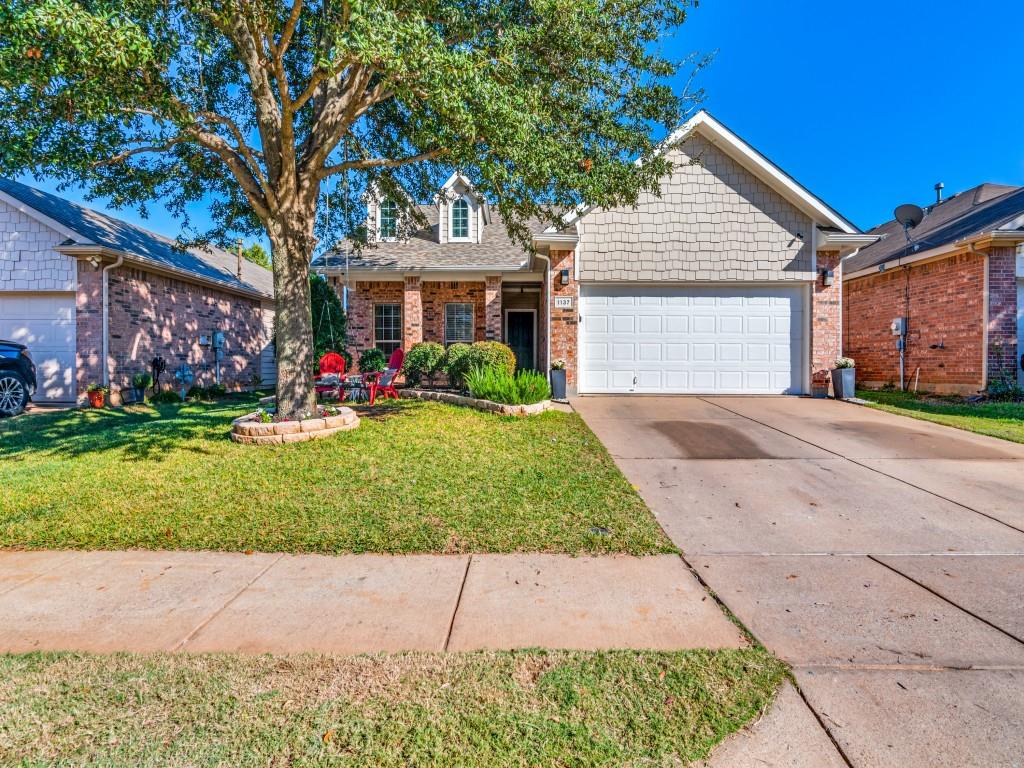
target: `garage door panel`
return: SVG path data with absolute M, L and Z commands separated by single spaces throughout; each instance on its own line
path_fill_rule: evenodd
M 581 392 L 797 393 L 802 381 L 800 369 L 803 352 L 803 297 L 806 287 L 774 284 L 759 286 L 583 286 L 581 293 Z
M 24 344 L 29 347 L 37 370 L 37 391 L 33 399 L 38 402 L 72 401 L 76 398 L 75 367 L 76 330 L 75 325 L 75 299 L 73 295 L 20 295 L 0 295 L 0 338 Z

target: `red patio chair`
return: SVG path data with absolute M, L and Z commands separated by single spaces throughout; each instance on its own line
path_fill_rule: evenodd
M 404 360 L 404 351 L 399 347 L 390 356 L 386 370 L 382 372 L 367 374 L 364 380 L 365 386 L 368 392 L 369 404 L 374 405 L 378 395 L 385 399 L 389 398 L 400 399 L 394 382 L 401 370 Z
M 315 380 L 315 390 L 317 394 L 333 393 L 342 401 L 345 396 L 344 390 L 341 386 L 345 369 L 345 361 L 343 356 L 335 352 L 327 352 L 319 361 L 319 375 Z M 333 379 L 325 380 L 325 377 L 333 377 Z

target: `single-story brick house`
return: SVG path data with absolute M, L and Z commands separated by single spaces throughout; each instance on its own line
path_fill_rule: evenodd
M 921 223 L 909 230 L 909 243 L 902 226 L 894 219 L 870 231 L 880 239 L 847 260 L 843 277 L 843 348 L 857 362 L 858 380 L 870 388 L 899 383 L 899 351 L 889 326 L 895 318 L 907 318 L 904 364 L 906 386 L 934 392 L 969 393 L 986 389 L 993 382 L 1024 384 L 1020 355 L 1024 345 L 1024 187 L 984 184 L 928 206 Z
M 119 402 L 119 390 L 130 387 L 133 374 L 149 371 L 149 361 L 158 354 L 167 362 L 166 383 L 181 364 L 189 364 L 200 384 L 212 384 L 216 374 L 214 332 L 224 333 L 220 380 L 230 388 L 250 387 L 257 375 L 266 384 L 276 380 L 271 336 L 274 310 L 271 272 L 220 249 L 183 249 L 165 237 L 12 180 L 0 179 L 0 337 L 28 344 L 36 362 L 39 381 L 36 402 L 74 402 L 84 400 L 86 386 L 96 382 L 110 387 L 112 402 Z
M 570 391 L 581 393 L 821 394 L 827 391 L 829 370 L 840 351 L 841 259 L 872 240 L 706 112 L 701 111 L 664 141 L 663 150 L 673 162 L 673 172 L 662 181 L 660 195 L 644 194 L 635 208 L 606 209 L 585 207 L 564 216 L 560 227 L 533 226 L 531 253 L 510 240 L 501 219 L 459 174 L 453 174 L 430 204 L 419 207 L 430 226 L 405 226 L 395 202 L 370 198 L 367 227 L 375 242 L 360 252 L 335 252 L 313 262 L 340 290 L 348 286 L 350 352 L 376 346 L 386 351 L 425 340 L 443 342 L 501 340 L 513 348 L 521 367 L 547 370 L 551 360 L 565 359 Z

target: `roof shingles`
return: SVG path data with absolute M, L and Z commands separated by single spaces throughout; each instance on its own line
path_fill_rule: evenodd
M 0 190 L 28 207 L 57 222 L 84 239 L 67 244 L 95 245 L 123 253 L 140 261 L 177 271 L 189 273 L 202 280 L 270 297 L 274 294 L 272 272 L 243 258 L 241 280 L 236 276 L 237 256 L 219 248 L 184 248 L 171 239 L 136 226 L 124 221 L 12 180 L 0 178 Z

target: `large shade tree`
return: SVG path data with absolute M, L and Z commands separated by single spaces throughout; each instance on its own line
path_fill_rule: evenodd
M 668 164 L 657 156 L 652 137 L 679 121 L 693 95 L 675 94 L 666 82 L 682 66 L 659 53 L 658 42 L 682 23 L 690 0 L 40 0 L 5 0 L 0 6 L 0 174 L 31 172 L 82 185 L 119 205 L 139 205 L 156 199 L 182 215 L 194 201 L 207 200 L 216 226 L 206 236 L 228 240 L 232 235 L 265 233 L 271 244 L 277 307 L 278 403 L 285 414 L 311 409 L 313 357 L 309 265 L 317 240 L 356 231 L 357 194 L 370 186 L 403 200 L 424 200 L 445 172 L 457 167 L 501 210 L 512 233 L 526 242 L 524 219 L 585 202 L 603 205 L 632 204 L 643 189 L 655 189 Z M 330 232 L 322 205 L 327 192 L 333 200 Z

